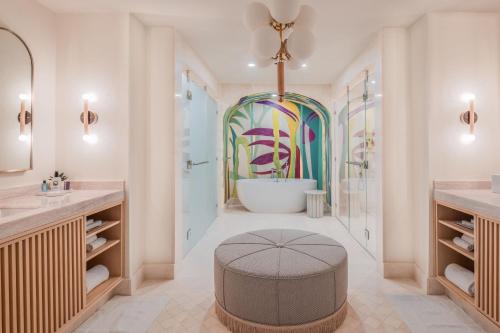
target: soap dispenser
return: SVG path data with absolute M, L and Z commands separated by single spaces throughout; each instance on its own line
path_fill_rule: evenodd
M 43 180 L 42 184 L 41 185 L 41 191 L 44 192 L 48 192 L 49 188 L 48 184 L 46 180 Z

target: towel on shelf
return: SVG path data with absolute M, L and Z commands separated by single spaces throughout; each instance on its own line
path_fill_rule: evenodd
M 457 264 L 453 263 L 446 266 L 444 274 L 447 279 L 470 296 L 474 296 L 475 290 L 475 281 L 473 272 Z
M 89 292 L 103 282 L 109 279 L 110 274 L 109 271 L 106 266 L 102 265 L 97 265 L 87 270 L 86 275 L 86 288 L 87 292 Z
M 453 238 L 453 243 L 461 248 L 462 248 L 470 252 L 474 250 L 474 245 L 468 242 L 457 236 Z
M 466 228 L 473 230 L 474 228 L 474 223 L 473 221 L 464 220 L 460 221 L 459 221 L 456 223 Z
M 107 242 L 107 239 L 103 237 L 100 237 L 98 238 L 92 242 L 86 245 L 86 248 L 87 252 L 90 252 L 103 245 Z
M 98 227 L 102 225 L 102 221 L 100 220 L 96 220 L 91 223 L 86 225 L 86 231 L 88 231 L 97 227 Z
M 93 242 L 98 239 L 97 235 L 92 235 L 92 236 L 87 238 L 86 241 L 86 243 L 87 245 Z
M 86 221 L 86 225 L 93 223 L 95 221 L 92 219 L 87 219 Z
M 474 245 L 474 238 L 464 234 L 461 237 L 461 239 L 472 245 Z

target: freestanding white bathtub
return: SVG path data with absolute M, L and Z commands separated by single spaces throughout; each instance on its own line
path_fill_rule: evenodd
M 237 180 L 237 191 L 240 202 L 250 211 L 258 213 L 294 213 L 306 210 L 306 196 L 304 191 L 316 189 L 317 181 L 313 179 L 277 179 L 261 178 L 259 179 L 245 179 Z

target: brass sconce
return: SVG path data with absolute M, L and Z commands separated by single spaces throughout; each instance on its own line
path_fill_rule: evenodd
M 466 144 L 469 144 L 475 141 L 476 137 L 474 131 L 475 133 L 475 124 L 478 120 L 478 116 L 475 110 L 475 95 L 468 93 L 463 95 L 462 96 L 462 100 L 466 103 L 468 103 L 468 109 L 460 114 L 460 119 L 462 123 L 468 126 L 468 132 L 463 134 L 461 138 L 462 142 Z
M 94 94 L 85 94 L 82 95 L 83 105 L 83 111 L 80 115 L 80 120 L 83 124 L 84 128 L 84 133 L 82 139 L 86 142 L 92 144 L 97 143 L 98 139 L 97 135 L 90 132 L 90 125 L 96 124 L 98 120 L 98 116 L 96 113 L 89 110 L 89 103 L 97 100 Z
M 27 103 L 28 103 L 30 99 L 28 95 L 24 94 L 20 94 L 19 96 L 20 102 L 20 111 L 18 115 L 18 120 L 20 124 L 20 129 L 19 138 L 18 136 L 19 141 L 25 142 L 29 140 L 29 136 L 26 132 L 26 125 L 30 124 L 32 120 L 32 116 L 31 114 L 27 109 Z

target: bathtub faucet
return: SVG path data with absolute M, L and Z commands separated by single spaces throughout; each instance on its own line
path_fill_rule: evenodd
M 276 179 L 276 182 L 278 182 L 278 177 L 276 177 L 276 169 L 272 168 L 271 171 L 271 179 Z

